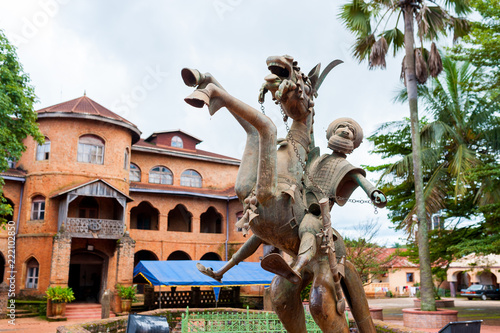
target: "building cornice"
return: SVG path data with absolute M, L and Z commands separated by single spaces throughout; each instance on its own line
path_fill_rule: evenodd
M 129 190 L 130 193 L 134 192 L 137 193 L 144 193 L 161 194 L 176 195 L 180 196 L 197 197 L 213 199 L 220 200 L 234 200 L 239 198 L 236 196 L 229 196 L 209 194 L 198 193 L 186 191 L 176 190 L 151 189 L 141 188 L 132 188 L 132 186 Z
M 168 150 L 163 148 L 151 147 L 136 146 L 132 146 L 132 151 L 151 153 L 177 157 L 211 162 L 225 164 L 239 166 L 241 161 L 238 161 L 217 157 L 206 156 L 197 154 Z
M 26 181 L 25 177 L 18 177 L 14 176 L 2 175 L 0 173 L 0 177 L 4 179 L 5 180 L 10 180 L 15 181 L 24 182 Z

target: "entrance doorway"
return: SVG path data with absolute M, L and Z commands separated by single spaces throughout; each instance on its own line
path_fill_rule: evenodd
M 75 301 L 80 302 L 95 303 L 99 303 L 102 292 L 105 287 L 105 259 L 94 252 L 86 251 L 71 254 L 70 264 L 68 286 L 71 287 L 75 295 Z

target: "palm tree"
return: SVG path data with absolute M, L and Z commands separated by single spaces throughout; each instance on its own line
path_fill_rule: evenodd
M 466 14 L 470 11 L 469 0 L 433 0 L 429 1 L 421 0 L 351 0 L 342 7 L 340 17 L 348 29 L 355 33 L 357 38 L 354 48 L 354 56 L 361 61 L 368 58 L 370 67 L 385 67 L 385 57 L 389 47 L 393 46 L 394 55 L 404 47 L 405 55 L 402 67 L 407 90 L 410 111 L 413 165 L 415 184 L 416 209 L 419 223 L 419 248 L 421 287 L 421 311 L 436 311 L 433 291 L 429 252 L 427 223 L 424 199 L 418 121 L 417 83 L 425 83 L 428 73 L 434 76 L 439 75 L 441 62 L 436 48 L 433 43 L 426 62 L 425 58 L 426 52 L 423 47 L 425 41 L 435 41 L 449 29 L 453 30 L 455 38 L 461 37 L 468 29 L 468 23 L 465 19 L 452 16 L 447 9 L 451 9 L 458 15 Z M 420 48 L 415 48 L 415 38 L 414 27 L 416 22 L 418 28 L 417 32 Z M 386 30 L 386 25 L 394 23 L 394 28 Z M 398 28 L 402 19 L 403 31 Z M 438 2 L 442 2 L 445 6 L 439 6 Z
M 434 79 L 427 85 L 420 86 L 418 90 L 419 98 L 425 110 L 434 120 L 423 125 L 420 135 L 422 146 L 422 154 L 424 158 L 423 169 L 426 174 L 427 183 L 424 190 L 424 195 L 428 217 L 439 210 L 445 208 L 448 192 L 455 202 L 464 197 L 467 191 L 477 193 L 476 202 L 479 206 L 489 203 L 496 194 L 482 190 L 489 184 L 488 179 L 479 180 L 475 177 L 471 178 L 470 174 L 487 163 L 495 162 L 495 156 L 500 149 L 500 137 L 499 120 L 495 113 L 499 106 L 498 98 L 491 99 L 487 94 L 479 93 L 469 89 L 482 75 L 482 70 L 474 68 L 469 62 L 458 63 L 445 56 L 443 62 L 444 76 Z M 399 177 L 409 178 L 411 170 L 407 168 L 411 161 L 412 156 L 408 155 L 393 164 L 386 167 L 382 178 L 389 174 Z M 403 88 L 395 99 L 399 102 L 406 102 L 408 98 L 407 91 Z M 408 232 L 412 226 L 408 216 L 405 222 Z

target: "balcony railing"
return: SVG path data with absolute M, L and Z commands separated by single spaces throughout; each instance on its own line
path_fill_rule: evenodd
M 118 239 L 124 234 L 124 222 L 120 220 L 94 219 L 82 218 L 66 218 L 65 231 L 73 237 L 86 238 L 113 239 Z

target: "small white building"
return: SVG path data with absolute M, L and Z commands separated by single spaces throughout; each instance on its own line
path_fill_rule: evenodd
M 461 292 L 460 290 L 465 289 L 472 284 L 482 284 L 499 286 L 497 285 L 500 280 L 500 255 L 491 254 L 484 256 L 479 256 L 473 253 L 463 257 L 452 262 L 447 271 L 447 280 L 450 285 L 451 296 L 454 297 Z

